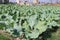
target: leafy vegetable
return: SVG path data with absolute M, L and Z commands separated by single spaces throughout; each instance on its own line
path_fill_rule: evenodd
M 56 26 L 60 27 L 60 24 L 58 23 L 57 23 L 60 19 L 60 7 L 48 6 L 24 6 L 14 5 L 8 4 L 10 5 L 0 5 L 0 29 L 6 28 L 3 30 L 5 30 L 10 33 L 13 37 L 19 37 L 23 36 L 23 40 L 26 40 L 24 39 L 29 40 L 32 38 L 36 39 L 34 38 L 36 38 L 45 31 L 47 30 L 47 28 L 53 29 L 52 28 L 52 26 L 56 27 Z M 2 25 L 2 23 L 3 23 L 3 24 Z

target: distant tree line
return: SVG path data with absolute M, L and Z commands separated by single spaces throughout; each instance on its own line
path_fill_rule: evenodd
M 5 3 L 3 4 L 9 3 L 9 0 L 0 0 L 0 4 Z

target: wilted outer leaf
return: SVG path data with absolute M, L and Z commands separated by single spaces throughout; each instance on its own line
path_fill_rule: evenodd
M 40 34 L 45 31 L 46 31 L 47 27 L 45 24 L 45 21 L 39 21 L 38 23 L 34 28 L 39 30 Z
M 38 30 L 34 30 L 30 33 L 26 33 L 26 37 L 35 38 L 37 38 L 39 36 L 40 32 Z

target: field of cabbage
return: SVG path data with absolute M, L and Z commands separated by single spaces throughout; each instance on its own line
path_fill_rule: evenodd
M 14 5 L 8 4 L 10 5 L 6 4 L 8 5 L 0 4 L 0 30 L 4 30 L 13 37 L 16 38 L 18 37 L 23 40 L 48 40 L 44 37 L 48 36 L 51 36 L 51 32 L 57 30 L 58 27 L 59 29 L 60 25 L 60 7 L 58 6 L 24 6 Z M 47 37 L 47 38 L 48 38 L 49 37 Z

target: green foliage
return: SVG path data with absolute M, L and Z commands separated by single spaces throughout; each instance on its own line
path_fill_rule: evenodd
M 19 37 L 20 36 L 21 37 L 22 35 L 24 39 L 25 38 L 27 40 L 27 39 L 30 40 L 31 38 L 35 38 L 33 39 L 38 38 L 38 36 L 44 32 L 44 30 L 45 32 L 47 28 L 48 28 L 52 29 L 52 25 L 53 27 L 58 26 L 59 28 L 60 24 L 56 22 L 59 20 L 60 20 L 60 14 L 59 10 L 60 12 L 60 7 L 48 6 L 24 6 L 14 5 L 8 4 L 10 5 L 1 5 L 0 8 L 0 23 L 5 23 L 6 27 L 5 26 L 5 30 L 11 34 L 11 35 L 15 37 Z M 24 34 L 24 35 L 23 36 L 23 34 Z

